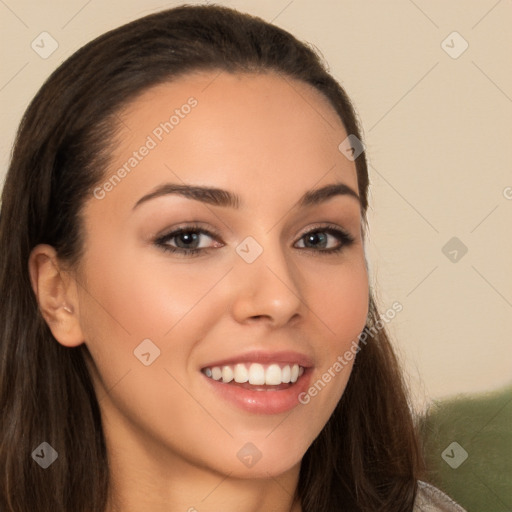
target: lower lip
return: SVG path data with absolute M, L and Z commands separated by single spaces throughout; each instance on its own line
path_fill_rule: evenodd
M 300 404 L 298 397 L 301 393 L 305 392 L 309 385 L 311 373 L 311 368 L 307 368 L 304 372 L 293 385 L 285 389 L 279 390 L 264 390 L 258 391 L 247 389 L 227 383 L 221 381 L 217 381 L 202 374 L 214 391 L 227 401 L 233 404 L 239 408 L 252 413 L 263 414 L 277 414 L 287 412 Z

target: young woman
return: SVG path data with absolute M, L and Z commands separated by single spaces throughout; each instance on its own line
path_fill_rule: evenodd
M 288 33 L 257 18 L 218 6 L 182 6 L 137 20 L 100 37 L 76 52 L 53 73 L 31 103 L 22 121 L 3 192 L 0 222 L 1 257 L 0 366 L 0 507 L 2 512 L 261 511 L 292 512 L 462 510 L 441 492 L 421 481 L 423 468 L 421 450 L 400 372 L 369 286 L 364 247 L 369 182 L 363 144 L 353 109 L 341 86 L 327 73 L 316 53 Z

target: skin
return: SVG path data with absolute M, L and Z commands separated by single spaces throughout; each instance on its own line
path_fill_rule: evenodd
M 305 191 L 340 182 L 358 191 L 355 165 L 337 149 L 348 135 L 334 110 L 319 92 L 307 85 L 272 73 L 253 75 L 202 72 L 145 91 L 120 113 L 121 129 L 117 132 L 110 166 L 104 175 L 107 180 L 146 140 L 153 130 L 193 95 L 199 104 L 125 177 L 102 200 L 91 196 L 84 205 L 85 249 L 78 268 L 67 269 L 50 246 L 40 245 L 32 251 L 29 267 L 33 286 L 42 312 L 57 341 L 68 348 L 86 343 L 91 355 L 89 366 L 102 413 L 113 482 L 109 511 L 233 511 L 241 512 L 302 510 L 294 498 L 302 456 L 328 420 L 346 385 L 353 360 L 308 403 L 281 414 L 255 414 L 242 410 L 212 392 L 199 370 L 208 363 L 252 350 L 295 350 L 313 358 L 313 383 L 350 347 L 364 327 L 368 311 L 368 280 L 362 235 L 360 203 L 353 197 L 341 194 L 312 207 L 293 207 Z M 239 209 L 213 206 L 171 193 L 145 202 L 133 209 L 137 200 L 167 182 L 207 185 L 236 192 L 244 205 Z M 165 252 L 155 244 L 155 238 L 192 221 L 219 235 L 214 238 L 202 234 L 200 245 L 211 250 L 194 257 Z M 317 249 L 305 247 L 303 234 L 320 224 L 319 233 L 326 222 L 346 230 L 355 241 L 333 255 L 320 252 L 341 243 L 332 235 L 316 244 Z M 150 366 L 143 365 L 133 354 L 137 346 L 148 337 L 162 351 Z M 249 235 L 263 248 L 263 253 L 250 265 L 234 249 Z M 253 467 L 246 467 L 235 454 L 250 441 L 263 455 Z M 176 246 L 176 238 L 166 243 Z

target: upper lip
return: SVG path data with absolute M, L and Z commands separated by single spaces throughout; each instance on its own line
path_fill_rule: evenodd
M 305 368 L 313 366 L 312 360 L 309 356 L 293 351 L 278 351 L 274 352 L 266 351 L 253 351 L 214 361 L 203 366 L 202 369 L 207 368 L 219 367 L 227 365 L 233 365 L 239 363 L 254 363 L 267 364 L 271 363 L 292 364 L 297 364 Z

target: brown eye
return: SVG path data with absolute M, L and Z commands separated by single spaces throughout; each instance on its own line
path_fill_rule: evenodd
M 309 248 L 316 248 L 320 247 L 324 248 L 328 242 L 328 234 L 321 232 L 314 232 L 304 236 L 305 246 Z
M 193 249 L 197 248 L 198 242 L 200 241 L 201 235 L 196 232 L 188 231 L 184 231 L 172 237 L 174 239 L 177 247 L 187 249 Z
M 210 239 L 215 240 L 218 247 L 223 245 L 218 241 L 218 237 L 209 231 L 195 226 L 185 226 L 164 235 L 155 240 L 154 244 L 165 251 L 180 254 L 184 256 L 195 255 L 206 252 L 213 247 L 212 243 L 207 241 Z
M 345 231 L 338 228 L 330 227 L 326 227 L 322 228 L 316 228 L 304 234 L 301 238 L 304 242 L 303 248 L 325 253 L 332 253 L 341 251 L 345 247 L 350 245 L 354 242 L 354 238 Z M 333 247 L 328 247 L 329 243 L 329 238 L 333 238 L 338 243 Z

